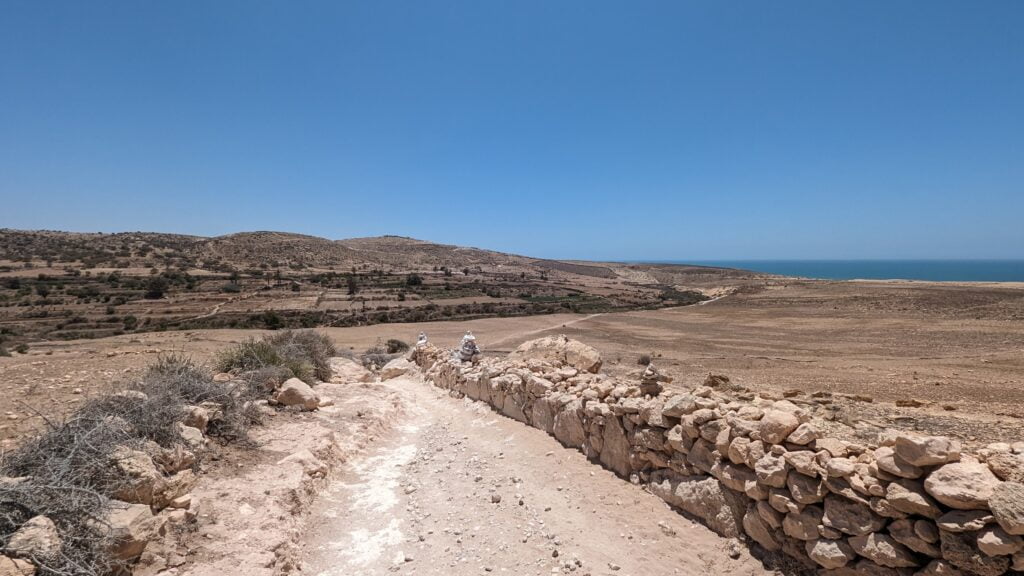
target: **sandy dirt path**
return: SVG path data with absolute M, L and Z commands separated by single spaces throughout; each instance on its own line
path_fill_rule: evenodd
M 578 451 L 566 449 L 545 433 L 494 413 L 481 404 L 454 399 L 418 379 L 402 378 L 386 382 L 409 401 L 405 423 L 348 467 L 315 504 L 305 543 L 306 574 L 360 576 L 391 574 L 483 574 L 548 575 L 555 573 L 606 575 L 730 574 L 749 575 L 770 573 L 744 549 L 673 511 L 660 499 L 588 462 Z

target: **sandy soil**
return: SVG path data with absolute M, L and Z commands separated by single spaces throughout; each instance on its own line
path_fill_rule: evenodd
M 305 572 L 325 576 L 364 576 L 389 574 L 469 574 L 496 573 L 536 575 L 575 571 L 581 574 L 771 574 L 749 552 L 671 510 L 662 500 L 588 462 L 579 451 L 564 448 L 545 433 L 494 413 L 482 404 L 453 399 L 417 378 L 401 378 L 382 383 L 403 397 L 411 411 L 393 434 L 365 456 L 350 462 L 345 472 L 314 505 L 315 511 L 307 528 Z

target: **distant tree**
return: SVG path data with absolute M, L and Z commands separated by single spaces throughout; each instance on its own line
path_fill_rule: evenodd
M 45 299 L 50 293 L 50 288 L 45 284 L 40 283 L 35 285 L 35 289 L 37 294 Z
M 463 269 L 463 271 L 464 275 L 468 276 L 470 273 L 470 269 L 467 267 Z
M 147 299 L 162 299 L 168 287 L 168 283 L 166 279 L 160 276 L 156 276 L 149 280 L 146 285 L 146 291 L 144 297 Z
M 354 274 L 347 276 L 347 292 L 349 296 L 354 295 L 358 293 L 359 287 L 358 282 L 355 275 Z
M 415 273 L 410 273 L 406 278 L 406 285 L 411 287 L 416 286 L 421 286 L 423 283 L 422 277 Z

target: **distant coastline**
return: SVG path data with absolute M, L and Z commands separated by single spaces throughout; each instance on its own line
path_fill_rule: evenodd
M 686 264 L 743 269 L 766 273 L 788 276 L 837 280 L 871 279 L 876 280 L 906 280 L 984 282 L 1024 282 L 1024 259 L 1004 260 L 970 260 L 948 259 L 944 260 L 722 260 L 700 261 L 662 261 L 656 263 L 675 264 Z

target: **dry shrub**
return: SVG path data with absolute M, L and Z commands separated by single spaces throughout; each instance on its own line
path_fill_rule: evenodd
M 125 483 L 111 464 L 113 450 L 120 445 L 136 445 L 139 433 L 120 416 L 126 412 L 104 414 L 104 409 L 116 406 L 117 402 L 106 403 L 104 398 L 85 405 L 82 411 L 59 423 L 51 423 L 46 431 L 27 441 L 0 462 L 0 476 L 25 478 L 24 480 L 0 483 L 0 544 L 5 545 L 16 529 L 31 517 L 43 514 L 56 524 L 63 546 L 58 558 L 32 558 L 42 575 L 86 574 L 99 575 L 108 573 L 114 564 L 108 553 L 110 540 L 104 529 L 103 519 L 109 508 L 109 497 Z
M 332 374 L 329 359 L 336 354 L 336 348 L 327 336 L 312 330 L 285 330 L 269 336 L 268 341 L 279 350 L 282 356 L 288 359 L 302 360 L 312 365 L 314 377 L 322 381 L 330 380 Z
M 110 498 L 127 484 L 112 462 L 113 452 L 120 446 L 139 449 L 150 440 L 167 449 L 182 444 L 176 425 L 183 420 L 188 406 L 208 402 L 218 404 L 223 415 L 210 421 L 207 434 L 225 440 L 248 441 L 248 427 L 260 421 L 256 399 L 265 396 L 265 390 L 243 380 L 241 384 L 214 382 L 206 370 L 183 355 L 161 356 L 129 390 L 99 396 L 87 402 L 74 414 L 59 422 L 48 421 L 45 429 L 10 453 L 0 456 L 0 477 L 25 478 L 19 481 L 0 481 L 0 548 L 4 547 L 15 530 L 31 517 L 43 514 L 55 522 L 62 540 L 62 551 L 58 558 L 33 558 L 41 575 L 101 575 L 110 573 L 115 565 L 108 552 L 111 544 L 103 526 Z
M 375 343 L 366 350 L 361 357 L 361 362 L 365 368 L 382 367 L 391 360 L 399 356 L 399 354 L 389 352 L 389 348 L 378 339 Z
M 274 366 L 287 368 L 293 376 L 313 385 L 317 380 L 326 381 L 330 379 L 331 375 L 329 360 L 336 352 L 334 345 L 327 337 L 312 330 L 285 330 L 260 339 L 249 339 L 220 353 L 216 362 L 216 368 L 223 372 L 235 370 L 245 372 L 258 370 Z
M 387 353 L 392 354 L 396 354 L 405 352 L 409 350 L 410 346 L 405 342 L 401 340 L 392 338 L 386 341 L 385 346 Z

